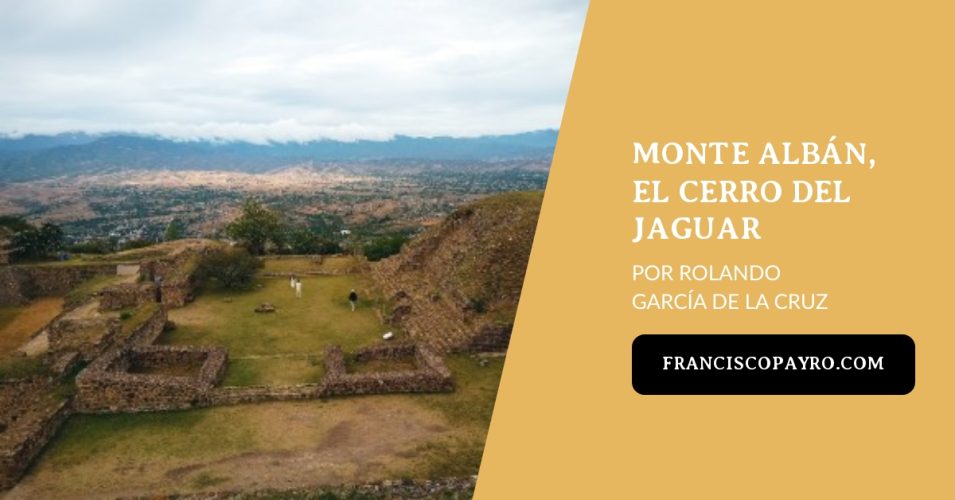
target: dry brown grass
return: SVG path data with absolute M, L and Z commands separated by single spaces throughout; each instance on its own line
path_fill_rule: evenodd
M 26 306 L 18 307 L 8 307 L 0 308 L 0 356 L 5 356 L 13 352 L 28 341 L 32 335 L 43 327 L 60 313 L 64 302 L 63 298 L 52 297 L 36 299 Z

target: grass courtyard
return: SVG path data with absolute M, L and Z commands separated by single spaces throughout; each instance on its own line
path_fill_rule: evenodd
M 159 343 L 177 345 L 208 345 L 223 346 L 228 349 L 230 361 L 223 385 L 269 385 L 318 382 L 324 373 L 323 352 L 326 346 L 339 345 L 347 352 L 378 341 L 387 329 L 381 325 L 376 312 L 378 304 L 367 277 L 359 275 L 338 275 L 334 276 L 302 276 L 303 298 L 297 298 L 287 278 L 260 276 L 249 291 L 237 291 L 212 288 L 203 290 L 195 301 L 183 308 L 170 311 L 170 318 L 177 325 L 175 330 L 166 333 L 160 338 Z M 286 270 L 300 270 L 309 264 L 307 260 L 277 259 Z M 351 289 L 355 289 L 360 297 L 357 309 L 353 312 L 347 299 Z M 266 301 L 278 309 L 273 313 L 257 313 L 253 310 Z

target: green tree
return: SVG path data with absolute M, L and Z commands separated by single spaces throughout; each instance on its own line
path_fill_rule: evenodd
M 116 250 L 117 243 L 114 239 L 104 238 L 90 240 L 82 243 L 77 243 L 69 246 L 68 251 L 76 253 L 103 254 L 111 253 Z
M 341 253 L 342 249 L 336 242 L 323 238 L 304 225 L 289 230 L 287 236 L 287 243 L 292 254 L 332 254 Z
M 12 247 L 16 249 L 14 254 L 17 259 L 38 259 L 50 256 L 64 248 L 65 244 L 65 238 L 63 230 L 56 224 L 47 222 L 38 228 L 31 226 L 16 233 L 11 239 Z
M 223 287 L 238 289 L 247 289 L 252 285 L 255 273 L 264 265 L 259 259 L 253 256 L 245 248 L 233 248 L 229 249 L 212 251 L 203 256 L 196 273 L 198 278 L 203 281 L 210 280 L 217 280 Z
M 254 255 L 260 255 L 265 253 L 266 245 L 270 242 L 280 247 L 284 240 L 282 233 L 283 228 L 278 216 L 259 201 L 251 198 L 244 202 L 241 216 L 226 227 L 226 235 L 238 242 Z
M 182 239 L 185 237 L 185 224 L 177 218 L 173 218 L 167 226 L 166 226 L 163 237 L 163 241 L 172 241 Z
M 4 215 L 0 217 L 0 228 L 5 228 L 11 233 L 16 233 L 36 228 L 21 217 L 12 215 Z
M 11 246 L 14 250 L 13 256 L 18 260 L 37 258 L 41 245 L 39 239 L 39 231 L 35 228 L 31 228 L 26 230 L 18 232 L 11 237 Z
M 62 250 L 65 246 L 65 236 L 61 227 L 56 224 L 47 222 L 42 225 L 39 230 L 39 237 L 42 255 L 50 255 Z

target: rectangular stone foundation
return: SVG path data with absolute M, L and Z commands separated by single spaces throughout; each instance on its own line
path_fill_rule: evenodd
M 411 370 L 352 373 L 347 372 L 344 354 L 338 346 L 333 346 L 326 349 L 325 354 L 326 372 L 323 382 L 322 397 L 370 394 L 405 393 L 429 393 L 454 391 L 454 382 L 450 371 L 439 356 L 427 346 L 423 344 L 381 344 L 362 349 L 354 354 L 356 362 L 365 362 L 375 360 L 392 360 L 406 358 L 412 358 L 417 369 Z
M 208 406 L 210 402 L 210 393 L 223 376 L 226 368 L 227 354 L 224 348 L 168 346 L 131 347 L 108 353 L 97 360 L 76 377 L 77 393 L 74 401 L 75 411 L 87 413 L 143 412 L 185 409 Z M 183 367 L 193 367 L 183 373 L 194 372 L 189 376 L 175 375 Z

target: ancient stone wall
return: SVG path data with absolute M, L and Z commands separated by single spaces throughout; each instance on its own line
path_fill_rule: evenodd
M 91 302 L 61 314 L 48 325 L 47 333 L 50 346 L 49 361 L 53 375 L 28 379 L 0 381 L 0 490 L 12 487 L 72 411 L 99 413 L 156 411 L 184 409 L 214 404 L 212 395 L 225 373 L 228 352 L 222 348 L 152 346 L 167 324 L 166 308 L 157 302 L 157 285 L 151 281 L 110 287 L 100 293 L 99 304 Z M 137 265 L 98 264 L 94 265 L 64 265 L 12 266 L 0 269 L 0 305 L 22 304 L 35 297 L 64 294 L 82 282 L 98 276 L 150 274 L 156 267 Z M 167 293 L 164 302 L 182 306 L 192 295 L 192 278 L 200 254 L 193 252 L 156 264 L 168 279 L 161 281 Z M 258 398 L 291 398 L 317 397 L 319 385 L 308 388 L 269 388 L 257 391 L 225 391 L 219 395 L 220 401 L 233 400 L 237 402 Z M 93 362 L 75 378 L 76 394 L 71 400 L 58 397 L 55 384 L 81 364 L 81 359 Z M 103 311 L 137 307 L 131 316 L 120 320 L 94 313 L 98 305 Z
M 49 390 L 42 382 L 32 381 L 18 381 L 16 382 L 0 382 L 0 490 L 12 487 L 23 474 L 33 460 L 42 450 L 69 416 L 71 411 L 68 399 L 57 401 L 49 397 Z
M 360 373 L 348 373 L 343 353 L 337 345 L 326 349 L 325 354 L 326 372 L 323 382 L 322 397 L 370 394 L 447 392 L 454 391 L 454 382 L 450 371 L 444 364 L 440 356 L 424 344 L 381 344 L 355 352 L 356 362 L 365 362 L 373 360 L 392 360 L 412 358 L 416 366 L 415 370 L 384 371 Z
M 169 307 L 183 307 L 194 299 L 194 284 L 189 280 L 174 282 L 164 282 L 161 287 L 161 291 L 162 303 Z
M 83 361 L 82 355 L 78 352 L 66 352 L 61 354 L 52 354 L 49 364 L 50 371 L 55 382 L 61 382 L 67 377 L 74 374 L 73 370 L 80 366 Z
M 471 339 L 469 343 L 463 350 L 466 352 L 503 352 L 507 350 L 511 336 L 513 324 L 498 324 L 496 325 L 486 325 L 480 329 L 476 335 Z
M 36 297 L 63 295 L 82 282 L 97 276 L 107 276 L 116 274 L 116 264 L 96 264 L 94 265 L 37 265 L 33 266 L 17 265 L 0 267 L 0 306 L 12 306 L 21 305 Z
M 158 293 L 157 286 L 153 283 L 125 283 L 104 288 L 99 292 L 100 310 L 118 310 L 131 307 L 135 307 L 145 303 L 156 302 L 158 298 Z
M 58 354 L 70 352 L 77 352 L 84 361 L 91 361 L 101 354 L 113 341 L 120 330 L 120 321 L 114 318 L 77 318 L 63 317 L 51 323 L 47 331 L 50 352 Z
M 162 332 L 167 320 L 166 310 L 158 303 L 148 303 L 141 306 L 134 312 L 133 317 L 123 322 L 116 318 L 98 315 L 88 316 L 65 313 L 53 320 L 46 329 L 51 356 L 58 357 L 71 352 L 78 353 L 81 359 L 90 362 L 110 348 L 137 345 L 145 346 L 153 344 Z
M 194 275 L 199 263 L 202 254 L 192 251 L 185 251 L 173 257 L 149 262 L 142 264 L 140 274 L 150 282 L 159 283 L 160 289 L 161 302 L 168 307 L 181 307 L 193 300 L 195 284 Z
M 208 492 L 197 495 L 206 500 L 219 500 L 239 498 L 254 498 L 258 499 L 273 498 L 319 499 L 323 498 L 408 500 L 413 499 L 467 499 L 472 498 L 478 476 L 468 476 L 466 477 L 452 477 L 430 480 L 397 479 L 357 485 L 322 486 L 290 489 L 276 489 Z M 187 498 L 185 497 L 171 496 L 167 498 Z
M 221 387 L 209 392 L 209 404 L 214 406 L 244 404 L 277 401 L 288 401 L 316 399 L 320 396 L 323 386 L 319 384 L 294 384 L 296 385 L 274 386 Z
M 5 267 L 0 267 L 0 306 L 18 306 L 27 303 L 32 297 L 31 289 L 25 274 L 16 270 L 16 267 Z
M 158 304 L 153 303 L 141 306 L 147 310 L 149 314 L 147 318 L 139 324 L 133 327 L 126 342 L 126 345 L 135 346 L 149 346 L 155 343 L 155 342 L 161 334 L 168 320 L 168 316 L 166 308 Z
M 225 373 L 227 358 L 226 350 L 222 348 L 183 346 L 151 346 L 114 350 L 100 357 L 76 377 L 77 394 L 74 399 L 75 411 L 88 413 L 145 412 L 196 408 L 209 405 L 211 392 Z M 192 368 L 179 373 L 176 368 Z
M 353 355 L 356 362 L 365 362 L 375 360 L 388 360 L 411 359 L 415 357 L 419 347 L 413 343 L 396 343 L 386 344 L 377 344 L 357 350 Z
M 372 266 L 372 276 L 387 299 L 391 311 L 382 315 L 385 319 L 399 326 L 416 340 L 427 344 L 440 353 L 490 349 L 501 350 L 502 341 L 510 338 L 494 325 L 513 323 L 531 248 L 542 197 L 525 193 L 508 193 L 487 197 L 457 209 L 441 223 L 432 227 L 406 244 L 399 254 L 379 261 Z

